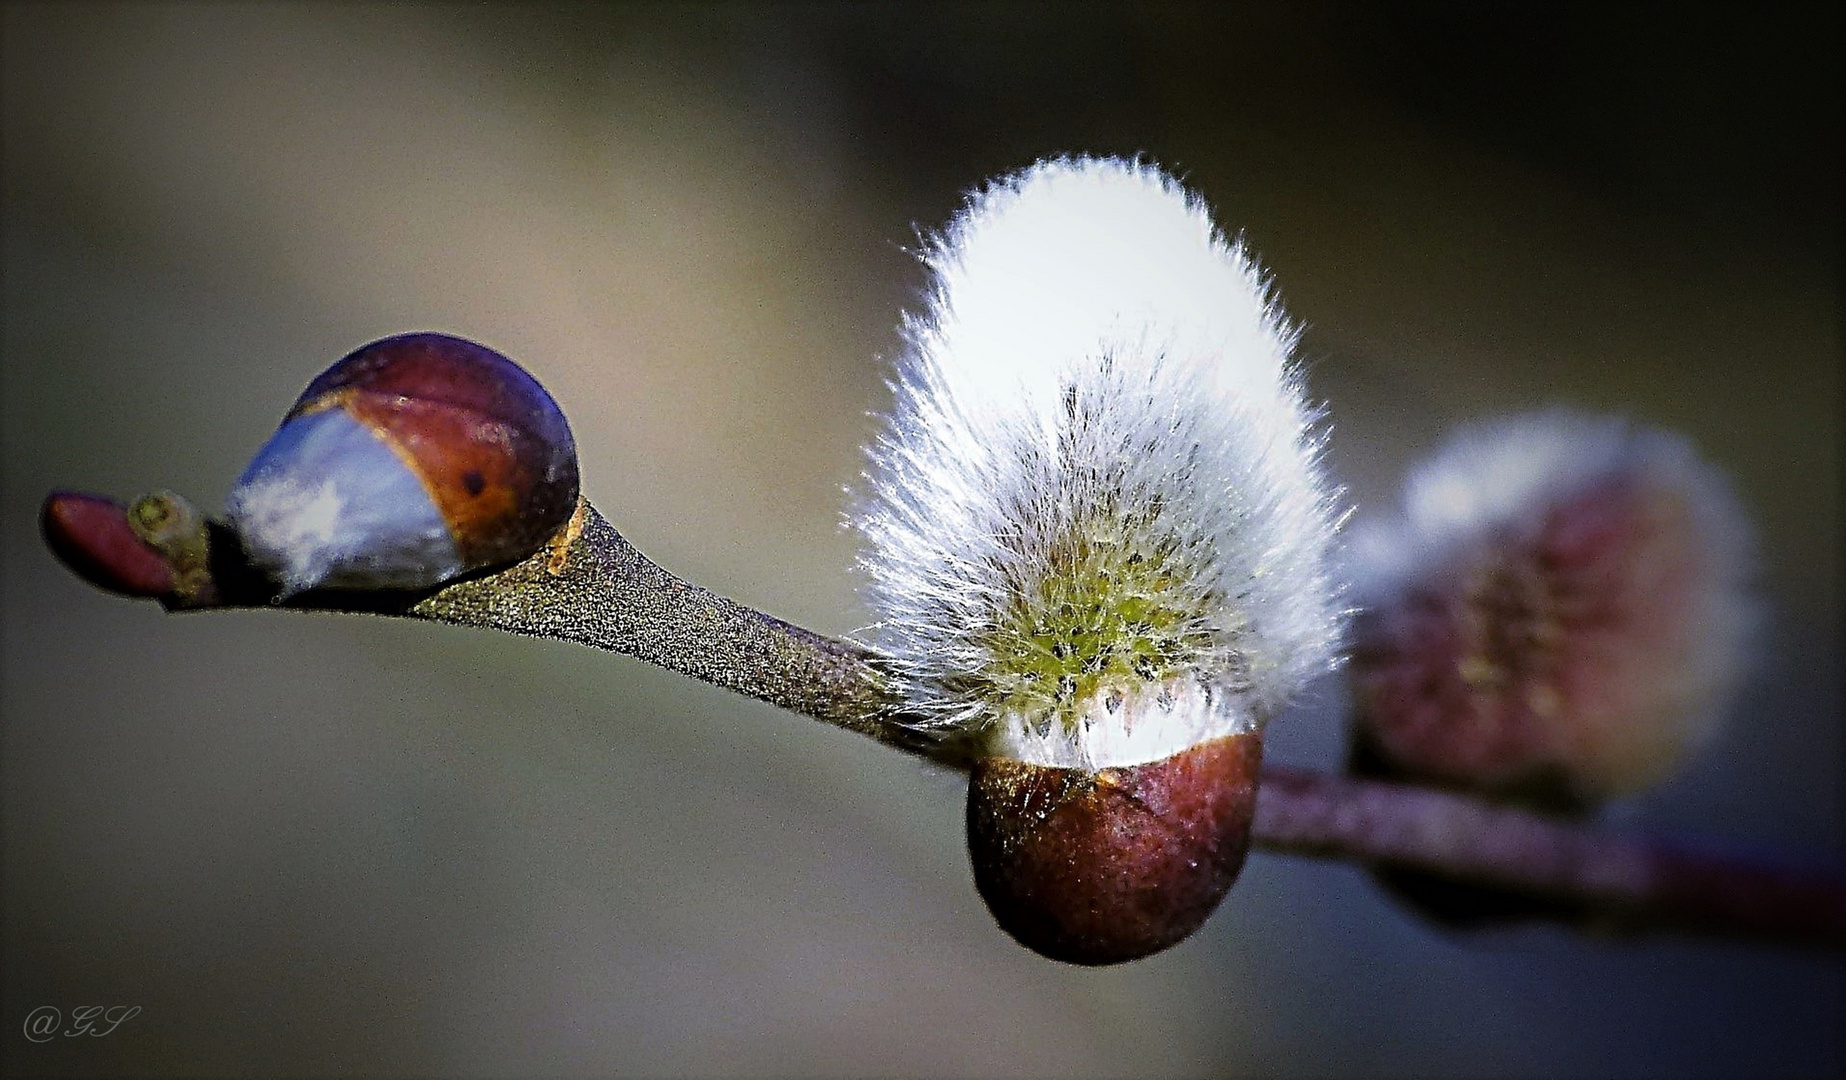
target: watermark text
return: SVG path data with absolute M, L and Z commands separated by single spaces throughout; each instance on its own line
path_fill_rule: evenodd
M 109 1034 L 122 1024 L 142 1011 L 139 1005 L 85 1005 L 72 1008 L 68 1021 L 60 1009 L 52 1006 L 39 1006 L 26 1017 L 23 1027 L 24 1037 L 30 1041 L 42 1043 L 58 1037 L 74 1038 L 82 1036 L 101 1037 Z

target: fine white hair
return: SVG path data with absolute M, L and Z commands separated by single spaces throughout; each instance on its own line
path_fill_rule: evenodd
M 877 620 L 868 642 L 885 657 L 911 722 L 923 731 L 974 740 L 985 751 L 1058 765 L 1097 767 L 1160 759 L 1207 738 L 1254 729 L 1334 659 L 1343 614 L 1328 564 L 1336 502 L 1317 461 L 1322 438 L 1289 354 L 1297 337 L 1241 243 L 1224 240 L 1199 199 L 1151 164 L 1076 157 L 1042 162 L 974 193 L 952 225 L 922 250 L 934 283 L 926 310 L 907 317 L 892 409 L 875 444 L 853 524 L 866 539 L 860 562 Z M 1091 672 L 1133 672 L 1131 677 L 1085 680 Z M 1086 624 L 1083 604 L 1103 613 Z M 1058 577 L 1089 573 L 1074 586 Z

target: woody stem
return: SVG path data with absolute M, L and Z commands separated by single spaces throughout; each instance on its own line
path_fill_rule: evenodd
M 244 561 L 240 547 L 223 526 L 198 519 L 197 535 L 161 538 L 160 554 L 171 554 L 173 591 L 159 598 L 171 610 L 275 606 L 416 618 L 574 642 L 628 655 L 861 734 L 955 768 L 967 763 L 905 723 L 876 655 L 863 647 L 807 631 L 682 581 L 643 556 L 585 501 L 568 527 L 546 548 L 517 564 L 418 593 L 325 590 L 301 593 L 277 606 L 274 587 Z M 1533 910 L 1544 917 L 1633 931 L 1662 930 L 1837 950 L 1846 949 L 1846 876 L 1842 871 L 1748 859 L 1690 845 L 1609 833 L 1450 793 L 1272 765 L 1262 770 L 1253 831 L 1253 844 L 1274 851 L 1411 871 L 1541 902 Z M 85 578 L 118 590 L 130 576 L 101 565 L 123 550 L 145 560 L 139 540 L 57 536 L 47 524 L 51 546 Z M 60 499 L 97 501 L 95 496 L 54 495 L 46 505 L 49 524 Z

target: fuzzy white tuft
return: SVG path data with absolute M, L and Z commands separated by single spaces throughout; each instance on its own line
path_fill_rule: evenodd
M 1371 607 L 1417 578 L 1443 572 L 1461 552 L 1506 534 L 1534 534 L 1550 509 L 1599 483 L 1629 476 L 1656 490 L 1679 494 L 1696 514 L 1694 525 L 1713 554 L 1724 588 L 1718 592 L 1738 610 L 1720 621 L 1739 642 L 1754 621 L 1744 584 L 1753 563 L 1753 538 L 1748 519 L 1721 473 L 1703 461 L 1688 439 L 1668 431 L 1635 427 L 1620 417 L 1590 415 L 1564 409 L 1552 409 L 1464 426 L 1408 475 L 1397 517 L 1364 521 L 1347 540 L 1348 570 L 1356 606 Z
M 285 596 L 318 587 L 375 588 L 419 588 L 437 584 L 461 572 L 462 565 L 452 533 L 420 478 L 371 430 L 336 407 L 287 420 L 249 466 L 229 496 L 226 513 L 250 560 L 278 581 Z
M 870 454 L 869 486 L 853 523 L 867 540 L 860 562 L 878 619 L 870 643 L 885 655 L 919 728 L 1041 764 L 1099 767 L 1159 759 L 1210 737 L 1252 730 L 1334 660 L 1342 613 L 1327 565 L 1335 502 L 1318 466 L 1319 437 L 1289 355 L 1295 336 L 1242 246 L 1222 239 L 1201 203 L 1152 166 L 1115 160 L 1072 159 L 1046 162 L 987 186 L 923 253 L 935 283 L 928 311 L 909 317 L 893 412 Z

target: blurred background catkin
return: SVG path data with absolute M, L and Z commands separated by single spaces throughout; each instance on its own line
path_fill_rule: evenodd
M 1757 674 L 1718 742 L 1667 787 L 1615 809 L 1621 826 L 1841 853 L 1840 540 L 1840 29 L 1837 9 L 1431 3 L 1209 7 L 6 5 L 4 9 L 4 722 L 1 1059 L 6 1074 L 585 1075 L 1838 1075 L 1846 979 L 1838 960 L 1674 940 L 1613 941 L 1542 928 L 1451 938 L 1392 907 L 1358 868 L 1255 855 L 1222 911 L 1183 947 L 1120 970 L 1065 969 L 1016 947 L 990 924 L 964 864 L 960 784 L 859 738 L 614 657 L 552 643 L 395 621 L 260 612 L 175 616 L 97 593 L 58 567 L 37 540 L 36 506 L 53 486 L 131 495 L 165 485 L 213 507 L 310 377 L 358 344 L 399 330 L 442 329 L 499 347 L 546 382 L 574 422 L 589 496 L 651 558 L 718 591 L 826 633 L 860 627 L 840 490 L 855 482 L 904 309 L 925 283 L 907 248 L 950 217 L 966 187 L 1054 152 L 1142 153 L 1182 175 L 1273 271 L 1334 424 L 1329 461 L 1362 513 L 1391 499 L 1403 469 L 1454 421 L 1560 402 L 1684 430 L 1729 473 L 1759 521 L 1771 623 Z M 1271 728 L 1272 758 L 1333 768 L 1342 755 L 1342 692 L 1332 681 Z M 141 1005 L 108 1037 L 26 1042 L 20 1025 L 35 1006 Z

